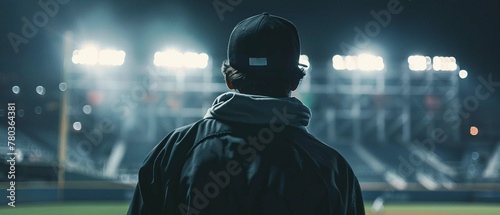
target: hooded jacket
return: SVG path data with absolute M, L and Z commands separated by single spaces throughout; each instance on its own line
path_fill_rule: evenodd
M 323 143 L 307 132 L 306 127 L 311 116 L 310 110 L 297 99 L 292 97 L 280 98 L 234 93 L 224 93 L 218 97 L 202 119 L 192 124 L 176 129 L 168 134 L 149 154 L 139 172 L 139 180 L 128 213 L 130 215 L 197 214 L 257 214 L 261 215 L 292 214 L 364 214 L 364 207 L 359 184 L 351 168 L 346 161 L 337 151 Z

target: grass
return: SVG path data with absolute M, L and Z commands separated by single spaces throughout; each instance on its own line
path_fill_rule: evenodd
M 380 214 L 388 215 L 403 214 L 407 215 L 410 214 L 431 214 L 446 215 L 450 214 L 467 215 L 500 215 L 500 204 L 492 204 L 470 203 L 410 203 L 398 204 L 394 203 L 390 204 L 384 205 L 384 209 Z M 367 205 L 366 210 L 367 214 L 378 214 L 371 211 L 371 205 Z
M 19 204 L 14 208 L 4 206 L 0 206 L 0 214 L 5 215 L 125 215 L 128 208 L 128 202 L 102 203 L 90 202 L 88 203 L 69 203 L 25 204 Z M 500 204 L 483 204 L 461 203 L 448 204 L 426 203 L 406 203 L 404 204 L 389 204 L 385 206 L 384 210 L 378 214 L 389 215 L 397 215 L 401 214 L 408 215 L 424 214 L 439 215 L 448 215 L 453 214 L 466 215 L 470 214 L 479 215 L 496 215 L 500 214 Z M 377 214 L 372 212 L 370 209 L 371 205 L 367 204 L 366 208 L 367 214 Z
M 62 203 L 34 204 L 19 204 L 14 208 L 6 206 L 0 206 L 0 214 L 3 215 L 126 215 L 128 207 L 128 203 L 97 203 L 93 202 L 91 203 L 68 203 L 60 204 Z

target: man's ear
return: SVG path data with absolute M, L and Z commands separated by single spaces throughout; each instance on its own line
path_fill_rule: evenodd
M 224 74 L 225 82 L 226 82 L 226 86 L 231 90 L 235 89 L 233 85 L 227 76 L 227 75 Z

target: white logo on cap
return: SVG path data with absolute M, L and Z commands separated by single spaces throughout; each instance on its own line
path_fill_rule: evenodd
M 249 65 L 252 66 L 267 66 L 267 58 L 249 58 Z

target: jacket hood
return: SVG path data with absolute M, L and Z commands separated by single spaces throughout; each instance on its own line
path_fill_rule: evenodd
M 305 129 L 309 122 L 311 115 L 310 109 L 301 102 L 301 101 L 294 97 L 277 98 L 257 95 L 244 94 L 233 92 L 227 92 L 218 96 L 213 103 L 211 108 L 209 108 L 204 118 L 213 118 L 221 120 L 253 124 L 282 124 Z

